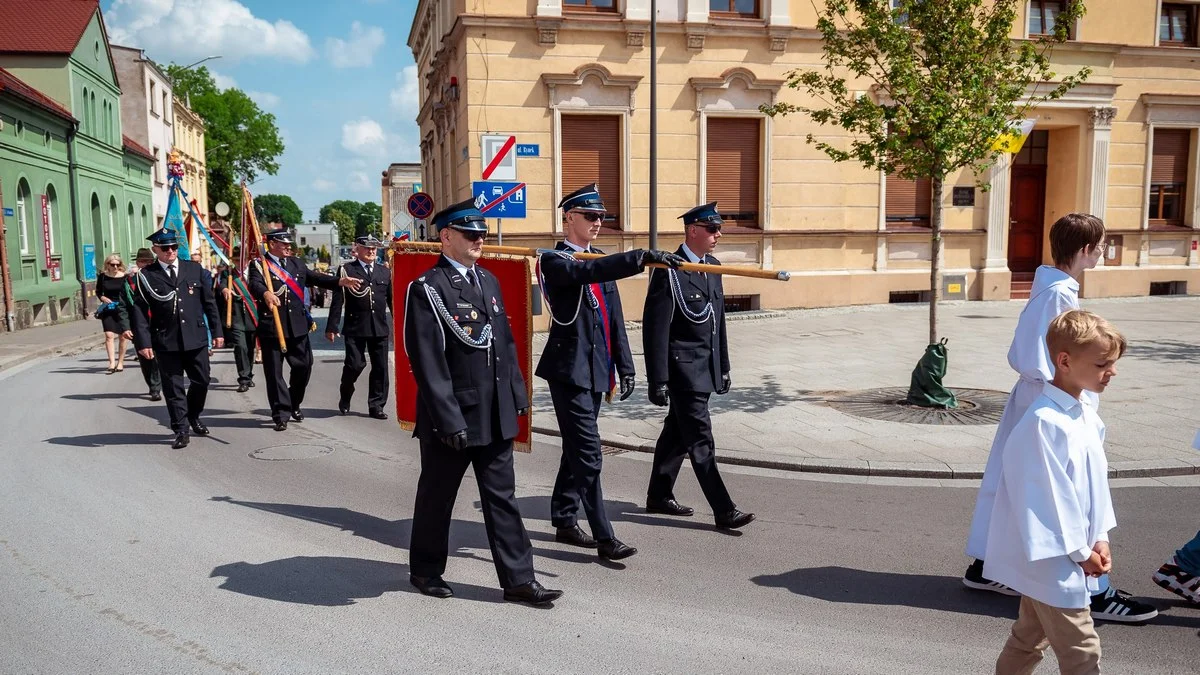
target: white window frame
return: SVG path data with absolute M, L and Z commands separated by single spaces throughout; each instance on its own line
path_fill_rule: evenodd
M 119 247 L 115 229 L 115 212 L 110 203 L 109 215 L 108 213 L 110 239 L 109 246 L 110 252 L 117 251 Z
M 1170 4 L 1200 4 L 1200 0 L 1158 0 L 1153 25 L 1153 43 L 1156 47 L 1162 46 L 1160 42 L 1161 34 L 1160 28 L 1162 17 L 1162 8 L 1164 1 Z M 1192 26 L 1192 31 L 1197 34 L 1197 42 L 1200 46 L 1200 26 Z M 1172 46 L 1172 49 L 1195 49 L 1198 47 L 1180 47 Z
M 1025 9 L 1023 35 L 1024 39 L 1030 39 L 1034 36 L 1029 32 L 1032 0 L 1026 0 L 1025 5 Z M 1077 19 L 1071 27 L 1070 35 L 1067 42 L 1077 42 L 1081 40 L 1082 19 Z M 1154 28 L 1157 32 L 1157 21 Z M 1069 2 L 1069 0 L 1064 1 Z
M 20 253 L 23 255 L 29 255 L 28 219 L 25 200 L 20 196 L 19 189 L 16 205 L 19 237 Z
M 132 250 L 134 241 L 133 234 L 133 222 L 134 210 L 131 202 L 127 211 L 127 220 L 126 229 L 127 239 Z
M 49 236 L 50 248 L 49 255 L 53 256 L 57 253 L 54 218 L 54 200 L 50 198 L 49 192 L 47 195 L 47 204 L 46 208 L 47 218 L 47 225 L 49 232 Z M 55 197 L 58 195 L 55 191 Z

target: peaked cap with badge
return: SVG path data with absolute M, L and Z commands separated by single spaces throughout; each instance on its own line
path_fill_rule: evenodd
M 607 212 L 596 183 L 592 183 L 577 190 L 563 197 L 559 204 L 564 212 L 575 210 L 582 211 Z
M 178 245 L 177 235 L 173 230 L 163 227 L 146 238 L 153 246 Z
M 711 224 L 720 225 L 724 222 L 717 210 L 717 203 L 716 201 L 695 207 L 678 218 L 683 220 L 685 226 L 693 224 Z
M 434 215 L 432 223 L 438 233 L 449 226 L 449 228 L 465 232 L 487 232 L 486 218 L 475 205 L 473 199 L 467 199 L 446 208 Z

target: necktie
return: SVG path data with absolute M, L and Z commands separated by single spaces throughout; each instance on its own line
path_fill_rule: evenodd
M 472 267 L 466 271 L 466 277 L 469 285 L 475 287 L 479 286 L 475 278 L 475 273 Z
M 371 277 L 372 271 L 372 266 L 370 265 L 364 265 L 365 272 L 368 279 Z
M 168 270 L 169 278 L 173 286 L 177 285 L 177 277 L 175 267 L 174 265 L 168 265 Z

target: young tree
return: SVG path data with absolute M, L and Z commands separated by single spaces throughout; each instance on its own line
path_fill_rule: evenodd
M 261 214 L 260 219 L 264 222 L 279 222 L 287 226 L 293 226 L 303 221 L 303 215 L 302 211 L 292 198 L 286 195 L 270 194 L 263 194 L 254 198 L 255 207 Z
M 783 102 L 762 108 L 770 116 L 802 112 L 819 124 L 842 127 L 852 135 L 849 148 L 808 135 L 807 140 L 837 162 L 856 160 L 865 167 L 909 179 L 929 178 L 932 188 L 929 344 L 938 343 L 938 302 L 940 297 L 944 182 L 948 175 L 970 168 L 983 190 L 983 178 L 998 154 L 993 145 L 1037 104 L 1060 97 L 1091 74 L 1088 67 L 1057 80 L 1048 60 L 1051 47 L 1068 39 L 1070 28 L 1084 12 L 1084 0 L 1068 0 L 1051 34 L 1018 41 L 1010 37 L 1021 0 L 825 0 L 817 25 L 822 37 L 826 70 L 796 70 L 788 73 L 788 87 L 806 90 L 822 107 Z M 861 96 L 855 91 L 870 87 L 871 96 Z
M 336 224 L 338 230 L 339 244 L 346 245 L 353 243 L 355 238 L 355 223 L 353 218 L 343 211 L 337 209 L 333 209 L 326 211 L 322 210 L 321 222 L 331 222 Z
M 372 202 L 366 202 L 362 207 L 355 219 L 356 223 L 356 230 L 360 236 L 366 234 L 374 234 L 379 237 L 382 233 L 382 209 L 379 204 Z

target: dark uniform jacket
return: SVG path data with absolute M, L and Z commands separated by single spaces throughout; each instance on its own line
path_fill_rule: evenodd
M 152 348 L 163 351 L 185 351 L 208 347 L 208 332 L 203 321 L 206 316 L 214 340 L 224 336 L 213 293 L 212 275 L 198 263 L 186 260 L 177 260 L 176 284 L 172 284 L 167 273 L 157 261 L 141 270 L 133 296 L 136 308 L 131 317 L 136 349 Z M 176 292 L 176 297 L 166 301 L 155 300 L 154 294 L 163 297 Z M 154 295 L 143 286 L 148 285 Z
M 730 367 L 725 320 L 723 288 L 721 275 L 676 270 L 684 302 L 693 315 L 699 315 L 711 301 L 714 316 L 708 321 L 698 324 L 689 319 L 676 305 L 666 269 L 652 269 L 643 315 L 643 342 L 648 381 L 651 385 L 666 384 L 684 391 L 716 392 L 722 384 L 722 376 L 730 371 Z M 707 254 L 699 261 L 706 264 L 720 265 L 719 261 Z M 686 257 L 682 246 L 676 251 L 679 256 Z
M 607 305 L 613 360 L 619 382 L 621 376 L 635 374 L 635 368 L 625 329 L 622 308 L 615 281 L 641 272 L 641 249 L 592 260 L 571 260 L 552 254 L 544 254 L 540 260 L 541 273 L 552 316 L 558 321 L 574 321 L 563 326 L 552 320 L 547 342 L 534 374 L 547 380 L 567 383 L 595 392 L 609 392 L 609 368 L 604 326 L 596 310 L 590 307 L 584 286 L 599 281 Z M 565 242 L 558 242 L 557 250 L 571 250 Z M 592 248 L 591 252 L 604 253 L 598 249 Z
M 350 337 L 387 337 L 389 333 L 388 313 L 392 298 L 392 281 L 390 270 L 378 262 L 373 263 L 371 277 L 368 281 L 362 263 L 358 260 L 341 265 L 347 276 L 363 280 L 358 292 L 365 292 L 369 286 L 372 292 L 360 297 L 344 288 L 335 289 L 326 326 L 326 332 L 340 333 Z M 344 326 L 342 319 L 343 307 L 345 312 Z
M 227 272 L 223 271 L 217 275 L 215 287 L 217 302 L 222 326 L 225 326 L 227 307 L 223 294 L 224 288 L 229 288 L 233 291 L 231 319 L 232 323 L 227 329 L 245 332 L 252 332 L 256 331 L 254 320 L 249 310 L 240 295 L 241 289 L 236 283 L 229 285 Z M 234 274 L 234 281 L 236 282 L 238 275 Z M 252 297 L 250 303 L 254 302 Z
M 408 287 L 403 328 L 405 349 L 411 363 L 417 386 L 417 416 L 414 436 L 438 438 L 467 430 L 469 446 L 479 446 L 514 438 L 518 432 L 517 410 L 529 407 L 528 396 L 497 278 L 476 264 L 475 269 L 481 285 L 482 295 L 462 277 L 444 255 L 437 264 Z M 467 346 L 455 335 L 431 302 L 426 287 L 436 291 L 446 310 L 471 337 L 477 339 L 486 325 L 492 325 L 493 343 L 491 350 Z
M 277 292 L 284 289 L 279 297 L 282 303 L 278 310 L 285 337 L 298 337 L 308 335 L 310 327 L 310 319 L 304 304 L 303 295 L 298 295 L 276 274 L 272 273 L 272 288 Z M 263 260 L 256 260 L 250 263 L 248 287 L 257 304 L 260 319 L 258 330 L 260 336 L 275 336 L 275 328 L 270 309 L 262 299 L 268 290 L 262 273 L 267 267 Z M 282 268 L 294 278 L 302 292 L 304 288 L 315 286 L 328 289 L 338 289 L 338 281 L 336 277 L 313 270 L 309 270 L 299 259 L 290 256 L 282 259 Z

